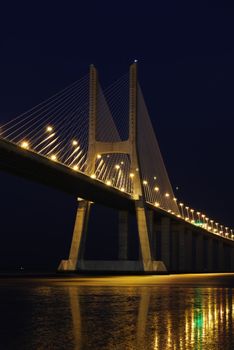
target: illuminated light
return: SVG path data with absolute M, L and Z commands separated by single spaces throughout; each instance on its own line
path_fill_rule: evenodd
M 29 148 L 29 143 L 26 141 L 22 141 L 20 145 L 22 148 L 27 149 Z
M 132 178 L 134 177 L 134 173 L 130 173 L 129 175 L 131 179 Z
M 155 206 L 158 207 L 160 206 L 160 203 L 159 202 L 155 202 Z
M 159 191 L 159 187 L 155 187 L 154 190 L 154 191 L 158 192 Z
M 56 161 L 57 160 L 57 156 L 53 154 L 52 154 L 50 158 L 52 159 L 50 160 Z
M 193 219 L 192 218 L 191 223 L 195 223 L 195 220 Z
M 96 179 L 96 174 L 92 174 L 90 177 L 93 179 Z
M 74 141 L 73 139 L 72 144 L 74 146 L 78 145 L 78 143 L 75 139 Z
M 126 191 L 125 190 L 125 188 L 123 187 L 119 190 L 122 192 Z
M 179 218 L 181 218 L 181 215 L 179 214 L 176 216 Z
M 173 200 L 176 201 L 177 201 L 177 198 L 174 197 Z
M 187 206 L 184 208 L 187 210 L 190 208 Z
M 228 236 L 228 233 L 226 231 L 225 236 Z
M 190 210 L 193 214 L 194 210 L 194 209 L 190 209 Z
M 77 201 L 83 201 L 83 198 L 79 197 L 78 196 Z
M 47 132 L 51 132 L 53 129 L 53 127 L 51 126 L 47 126 L 46 130 Z
M 187 221 L 189 221 L 189 218 L 187 217 L 184 219 Z
M 111 185 L 111 181 L 109 180 L 107 180 L 106 183 L 107 186 L 110 186 Z
M 73 170 L 77 171 L 78 170 L 78 166 L 76 164 L 74 167 L 73 165 Z
M 156 178 L 158 177 L 154 176 L 154 180 L 158 179 Z
M 139 170 L 139 168 L 136 168 L 137 173 Z
M 165 197 L 169 197 L 170 196 L 169 193 L 165 193 Z
M 147 185 L 149 183 L 145 180 L 143 180 L 143 185 Z
M 101 155 L 99 153 L 97 156 L 97 159 L 100 159 L 101 157 Z
M 200 212 L 197 212 L 198 215 L 200 215 Z
M 175 215 L 174 211 L 170 212 L 174 215 Z
M 115 169 L 120 169 L 120 165 L 116 164 L 118 165 L 115 165 Z
M 122 160 L 121 162 L 122 166 L 124 163 Z
M 179 204 L 182 208 L 184 205 L 183 203 L 179 203 Z
M 171 209 L 169 209 L 168 212 L 171 213 Z

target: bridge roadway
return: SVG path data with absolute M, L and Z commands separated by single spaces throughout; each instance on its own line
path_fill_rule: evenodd
M 120 210 L 127 210 L 132 213 L 135 210 L 134 201 L 129 194 L 120 191 L 97 180 L 93 179 L 86 175 L 76 171 L 58 162 L 53 161 L 30 150 L 24 149 L 15 144 L 0 138 L 0 170 L 8 172 L 14 175 L 18 175 L 31 181 L 34 181 L 65 192 L 74 196 L 83 198 L 87 200 Z M 190 223 L 148 203 L 146 207 L 156 213 L 158 219 L 167 217 L 173 224 L 183 224 L 186 229 L 191 230 L 195 233 L 201 233 L 204 237 L 217 239 L 234 246 L 234 241 L 222 237 Z

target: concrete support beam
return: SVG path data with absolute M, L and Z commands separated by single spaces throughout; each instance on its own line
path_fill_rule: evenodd
M 224 256 L 224 248 L 223 241 L 219 240 L 218 243 L 218 271 L 223 272 L 225 271 Z
M 179 254 L 179 232 L 176 230 L 174 231 L 173 232 L 171 227 L 170 234 L 170 241 L 171 239 L 170 248 L 170 256 L 171 254 L 170 261 L 170 270 L 177 273 L 179 268 L 178 264 Z
M 119 226 L 118 245 L 118 259 L 121 260 L 127 260 L 128 256 L 128 212 L 126 211 L 119 211 Z
M 231 272 L 234 272 L 234 247 L 230 247 L 231 251 L 230 253 L 231 255 Z
M 155 240 L 154 223 L 154 214 L 153 210 L 148 210 L 147 213 L 148 223 L 149 237 L 149 241 L 151 252 L 152 259 L 155 260 L 156 255 L 155 246 Z
M 193 270 L 192 255 L 192 247 L 193 241 L 192 236 L 192 232 L 191 230 L 187 230 L 185 233 L 185 244 L 186 248 L 185 253 L 185 271 L 187 272 L 191 272 Z
M 179 272 L 183 272 L 186 271 L 186 259 L 185 252 L 188 248 L 186 245 L 185 236 L 185 232 L 184 225 L 180 225 L 179 228 L 178 236 L 179 240 L 179 254 L 178 265 Z
M 71 246 L 68 260 L 62 260 L 59 266 L 58 270 L 62 270 L 75 271 L 77 267 L 78 260 L 83 260 L 84 256 L 85 244 L 87 229 L 91 202 L 83 200 L 79 202 L 79 206 L 77 210 L 76 218 L 74 228 Z
M 207 270 L 208 272 L 212 272 L 214 267 L 213 266 L 213 240 L 212 238 L 208 238 L 207 243 Z
M 152 262 L 151 252 L 149 240 L 149 232 L 147 218 L 146 214 L 146 210 L 145 208 L 142 200 L 136 200 L 135 202 L 136 210 L 136 214 L 138 231 L 139 237 L 140 246 L 140 250 L 144 271 L 146 271 L 152 268 L 151 266 Z
M 168 271 L 171 267 L 170 264 L 170 218 L 166 217 L 163 217 L 161 220 L 161 259 L 165 265 Z
M 202 234 L 198 234 L 196 237 L 196 255 L 195 259 L 196 263 L 195 266 L 195 270 L 198 272 L 203 272 L 204 268 L 203 253 L 204 255 L 204 245 L 203 236 Z

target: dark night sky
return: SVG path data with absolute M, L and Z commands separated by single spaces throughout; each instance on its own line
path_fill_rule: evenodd
M 175 2 L 137 1 L 84 1 L 72 6 L 70 2 L 62 2 L 63 6 L 58 4 L 42 6 L 41 1 L 31 7 L 11 3 L 8 8 L 0 8 L 0 123 L 19 114 L 73 82 L 87 73 L 89 64 L 94 63 L 98 68 L 103 86 L 107 85 L 127 71 L 129 65 L 136 57 L 139 61 L 139 77 L 167 169 L 173 186 L 180 186 L 176 196 L 192 207 L 197 208 L 216 220 L 230 227 L 234 227 L 233 206 L 234 191 L 233 182 L 234 70 L 234 9 L 230 7 L 178 7 Z M 0 269 L 7 266 L 16 267 L 22 265 L 30 267 L 40 266 L 55 267 L 61 257 L 65 257 L 70 241 L 77 200 L 65 194 L 0 172 L 0 232 L 1 236 L 0 253 Z

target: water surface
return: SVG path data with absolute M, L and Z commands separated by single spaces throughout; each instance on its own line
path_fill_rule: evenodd
M 234 325 L 232 321 L 234 309 L 234 291 L 233 286 L 234 274 L 207 274 L 205 275 L 194 275 L 102 277 L 22 277 L 0 278 L 0 318 L 1 322 L 0 335 L 0 349 L 31 349 L 104 349 L 133 350 L 156 349 L 154 350 L 181 349 L 229 350 L 234 349 L 234 343 L 232 336 Z

